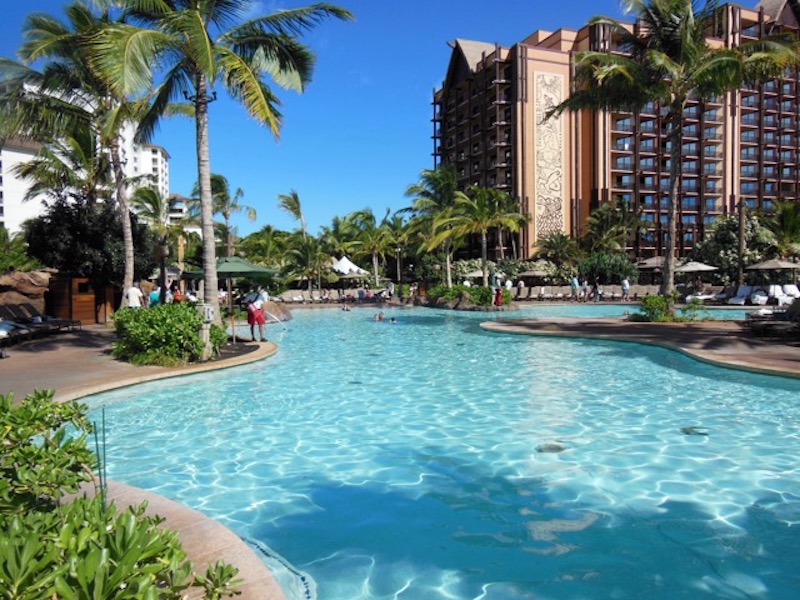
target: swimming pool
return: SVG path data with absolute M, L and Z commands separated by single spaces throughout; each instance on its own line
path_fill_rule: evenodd
M 414 309 L 385 311 L 399 323 L 372 322 L 372 311 L 297 311 L 288 331 L 268 328 L 281 350 L 274 358 L 255 365 L 128 388 L 90 398 L 91 406 L 106 405 L 109 476 L 175 499 L 223 522 L 241 535 L 264 543 L 315 580 L 319 599 L 626 598 L 795 598 L 800 588 L 800 410 L 797 381 L 716 368 L 668 351 L 639 345 L 494 334 L 480 330 L 480 321 L 518 316 Z

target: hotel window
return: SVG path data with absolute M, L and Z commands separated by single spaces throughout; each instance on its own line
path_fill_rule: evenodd
M 691 226 L 695 224 L 696 220 L 695 216 L 693 215 L 683 215 L 681 218 L 681 223 L 686 226 Z
M 772 144 L 776 143 L 777 135 L 775 131 L 764 131 L 762 134 L 762 143 L 767 144 Z
M 659 217 L 659 221 L 662 226 L 666 226 L 668 223 L 668 215 L 662 213 Z
M 632 158 L 629 156 L 622 156 L 616 158 L 614 162 L 615 164 L 615 168 L 620 169 L 630 169 L 632 166 Z
M 655 133 L 655 120 L 648 120 L 646 121 L 642 121 L 640 126 L 640 130 L 645 133 Z
M 651 209 L 655 207 L 655 198 L 653 194 L 646 194 L 641 196 L 641 201 L 642 205 L 646 208 Z
M 758 117 L 757 113 L 747 113 L 742 116 L 742 124 L 750 126 L 754 126 L 758 124 Z
M 752 195 L 756 194 L 758 190 L 757 183 L 753 182 L 742 182 L 740 188 L 740 193 L 743 195 Z
M 691 179 L 684 179 L 682 182 L 681 189 L 684 191 L 697 191 L 698 187 L 698 180 L 693 178 Z
M 742 160 L 756 160 L 757 154 L 757 149 L 754 147 L 747 147 L 741 149 L 741 156 Z
M 713 212 L 720 212 L 720 202 L 718 199 L 710 198 L 706 198 L 704 203 L 706 211 Z
M 745 130 L 741 132 L 741 141 L 745 143 L 757 143 L 758 132 L 755 130 Z
M 744 177 L 753 177 L 757 176 L 757 165 L 750 164 L 746 164 L 741 166 L 741 175 Z
M 615 129 L 622 131 L 632 131 L 632 121 L 630 117 L 622 119 L 618 119 L 615 124 Z
M 642 217 L 644 221 L 650 223 L 654 223 L 655 221 L 655 214 L 653 213 L 643 213 Z
M 642 141 L 640 145 L 640 151 L 651 152 L 655 151 L 655 140 L 651 138 Z
M 755 210 L 757 207 L 757 201 L 754 199 L 745 199 L 744 201 L 746 206 L 751 210 Z
M 789 150 L 784 150 L 786 151 L 781 151 L 780 156 L 780 160 L 785 163 L 790 162 L 794 162 L 794 159 L 795 155 L 793 151 Z
M 654 189 L 656 180 L 655 176 L 649 175 L 645 175 L 640 178 L 640 187 L 647 189 Z
M 643 170 L 655 170 L 656 166 L 656 159 L 653 157 L 641 158 L 640 165 Z
M 669 197 L 667 196 L 662 196 L 661 198 L 660 205 L 660 209 L 665 210 L 667 210 L 669 206 Z
M 777 176 L 777 167 L 774 165 L 764 165 L 762 172 L 764 177 L 773 177 Z
M 703 217 L 703 222 L 705 226 L 709 227 L 715 224 L 719 218 L 718 216 L 710 215 L 708 215 Z
M 682 204 L 682 209 L 688 211 L 696 211 L 698 208 L 698 197 L 694 196 L 683 197 Z
M 689 244 L 693 244 L 694 240 L 694 232 L 688 231 L 690 232 L 685 232 L 683 235 L 684 242 Z
M 763 209 L 768 211 L 773 210 L 774 206 L 773 200 L 769 199 L 764 199 L 763 204 Z
M 616 180 L 617 186 L 615 187 L 622 188 L 629 188 L 633 186 L 634 180 L 633 175 L 628 174 L 624 175 L 617 176 Z
M 682 148 L 684 155 L 691 155 L 695 156 L 698 155 L 699 146 L 697 142 L 692 142 L 690 143 L 685 143 Z

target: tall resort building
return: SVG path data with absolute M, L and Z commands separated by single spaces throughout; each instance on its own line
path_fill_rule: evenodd
M 11 235 L 20 232 L 25 221 L 43 214 L 43 197 L 24 201 L 31 184 L 15 175 L 15 166 L 33 160 L 40 148 L 38 144 L 18 139 L 0 139 L 0 226 L 5 227 Z M 133 126 L 128 126 L 122 134 L 122 151 L 125 173 L 132 183 L 129 187 L 129 193 L 138 186 L 154 186 L 165 199 L 170 197 L 170 177 L 169 164 L 170 156 L 164 148 L 150 144 L 137 144 L 133 142 L 134 132 Z
M 621 199 L 641 213 L 648 227 L 632 241 L 631 253 L 639 259 L 662 255 L 667 227 L 667 200 L 669 177 L 669 147 L 659 105 L 648 105 L 638 112 L 583 111 L 546 119 L 547 111 L 570 96 L 573 54 L 585 50 L 612 52 L 619 51 L 607 28 L 596 23 L 577 30 L 539 31 L 511 47 L 459 39 L 455 40 L 443 87 L 434 91 L 434 166 L 455 166 L 460 189 L 472 185 L 497 188 L 509 193 L 532 218 L 519 237 L 519 255 L 524 259 L 534 254 L 538 241 L 557 231 L 576 237 L 584 233 L 589 213 L 603 203 Z M 797 200 L 800 181 L 797 158 L 800 151 L 800 88 L 796 68 L 781 77 L 754 88 L 744 88 L 704 102 L 691 102 L 684 112 L 677 248 L 684 256 L 720 217 L 738 214 L 741 205 L 769 211 L 777 200 Z M 752 9 L 733 4 L 720 5 L 717 19 L 708 35 L 710 44 L 732 47 L 777 31 L 798 31 L 800 20 L 799 0 L 762 0 Z

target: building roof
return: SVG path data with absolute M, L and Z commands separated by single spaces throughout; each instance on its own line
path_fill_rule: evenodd
M 465 60 L 472 71 L 475 71 L 479 63 L 483 60 L 484 56 L 493 53 L 496 49 L 496 45 L 490 43 L 460 39 L 456 39 L 452 46 L 460 48 Z
M 775 21 L 787 25 L 798 26 L 800 23 L 800 2 L 797 0 L 760 0 L 756 6 L 756 10 L 763 10 L 766 15 L 770 17 Z

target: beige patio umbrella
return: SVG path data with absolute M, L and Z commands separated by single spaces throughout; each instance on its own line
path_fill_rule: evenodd
M 694 261 L 690 261 L 680 266 L 675 269 L 675 273 L 691 273 L 704 272 L 715 271 L 719 268 L 700 262 Z
M 749 270 L 775 270 L 794 269 L 792 270 L 800 269 L 800 264 L 781 259 L 771 259 L 745 267 Z

